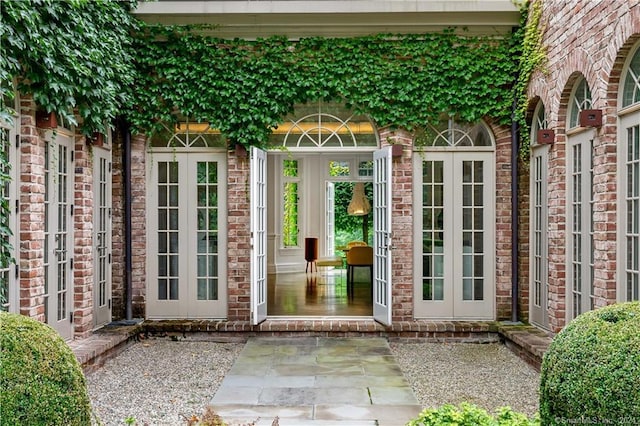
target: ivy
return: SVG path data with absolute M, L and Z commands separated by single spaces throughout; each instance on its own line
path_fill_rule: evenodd
M 79 115 L 83 132 L 88 135 L 96 131 L 105 131 L 105 124 L 113 119 L 131 92 L 128 88 L 134 82 L 134 70 L 131 50 L 131 33 L 137 22 L 128 10 L 137 3 L 133 1 L 93 0 L 3 0 L 1 9 L 0 40 L 2 51 L 0 58 L 0 94 L 4 98 L 13 96 L 14 79 L 17 79 L 17 92 L 31 94 L 37 104 L 48 112 L 55 112 L 68 122 L 75 124 Z M 5 119 L 10 118 L 10 110 L 3 105 L 2 112 Z
M 528 161 L 530 150 L 530 127 L 527 121 L 527 113 L 529 105 L 529 101 L 527 90 L 531 77 L 536 70 L 545 71 L 544 67 L 547 57 L 545 48 L 543 44 L 543 29 L 540 24 L 540 20 L 542 12 L 542 0 L 536 0 L 522 8 L 521 27 L 523 30 L 522 51 L 519 63 L 519 74 L 516 82 L 515 89 L 518 100 L 518 107 L 516 111 L 516 119 L 520 125 L 521 135 L 520 155 L 521 159 Z
M 445 115 L 470 123 L 488 116 L 503 124 L 509 123 L 518 58 L 519 33 L 502 36 L 474 36 L 452 29 L 440 33 L 416 35 L 380 35 L 351 38 L 306 38 L 294 42 L 278 36 L 255 41 L 227 40 L 199 34 L 198 28 L 173 26 L 143 26 L 134 38 L 135 66 L 139 74 L 127 107 L 128 118 L 137 131 L 150 134 L 160 129 L 161 122 L 176 123 L 181 115 L 205 122 L 218 129 L 234 144 L 266 146 L 270 132 L 296 104 L 322 99 L 342 101 L 359 113 L 368 114 L 378 126 L 390 125 L 413 130 L 438 121 Z
M 131 91 L 128 87 L 133 84 L 135 72 L 130 48 L 132 30 L 136 28 L 136 21 L 129 13 L 130 8 L 135 7 L 136 1 L 82 0 L 2 0 L 0 6 L 0 122 L 9 123 L 13 121 L 15 112 L 11 106 L 15 90 L 24 94 L 31 94 L 37 104 L 48 112 L 55 112 L 67 122 L 77 124 L 77 116 L 81 121 L 82 131 L 88 135 L 96 131 L 105 131 L 105 127 L 128 101 Z M 11 234 L 8 224 L 10 213 L 7 200 L 0 196 L 0 267 L 4 268 L 13 261 L 11 254 L 13 249 L 8 242 Z M 11 166 L 3 148 L 0 155 L 0 189 L 9 179 L 7 172 Z M 6 298 L 3 293 L 6 283 L 0 283 L 0 303 Z

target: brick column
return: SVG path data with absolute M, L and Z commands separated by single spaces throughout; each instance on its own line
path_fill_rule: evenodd
M 391 253 L 392 265 L 392 321 L 411 321 L 414 317 L 414 290 L 413 273 L 414 269 L 413 254 L 413 176 L 412 155 L 413 135 L 407 131 L 400 129 L 381 128 L 380 133 L 380 139 L 383 147 L 392 143 L 404 146 L 402 155 L 392 159 L 392 197 L 391 204 L 393 249 Z
M 14 166 L 19 168 L 19 228 L 18 241 L 20 253 L 19 265 L 20 313 L 42 322 L 45 322 L 44 289 L 44 226 L 45 221 L 44 208 L 45 185 L 44 178 L 44 141 L 35 126 L 35 114 L 36 106 L 32 99 L 25 97 L 20 100 L 20 164 Z
M 87 146 L 85 137 L 81 135 L 76 135 L 74 151 L 75 155 L 74 196 L 73 202 L 74 210 L 73 218 L 74 226 L 73 282 L 74 296 L 74 336 L 81 338 L 89 335 L 93 327 L 93 234 L 93 158 L 91 154 L 91 147 Z
M 228 321 L 250 321 L 250 295 L 251 291 L 250 272 L 250 202 L 249 194 L 250 188 L 250 166 L 249 158 L 245 155 L 236 155 L 234 151 L 227 155 L 228 163 L 227 209 L 228 213 L 228 266 L 227 275 L 228 297 Z

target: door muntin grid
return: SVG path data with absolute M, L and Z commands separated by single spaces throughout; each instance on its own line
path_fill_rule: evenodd
M 546 300 L 544 290 L 546 279 L 546 259 L 544 242 L 546 241 L 546 237 L 545 212 L 546 210 L 544 201 L 546 196 L 545 183 L 546 176 L 543 167 L 543 158 L 540 156 L 534 156 L 533 161 L 533 195 L 532 203 L 533 215 L 533 275 L 533 292 L 532 299 L 533 305 L 539 308 L 546 308 Z
M 483 197 L 484 189 L 484 161 L 462 161 L 462 167 L 463 171 L 462 188 L 463 203 L 462 208 L 462 240 L 463 244 L 462 261 L 462 300 L 468 300 L 479 301 L 484 300 L 484 289 L 485 285 L 484 274 L 484 201 Z
M 197 169 L 197 286 L 197 300 L 218 300 L 219 294 L 219 255 L 219 213 L 219 201 L 218 162 L 197 162 Z
M 157 163 L 158 171 L 157 191 L 158 199 L 157 212 L 158 228 L 157 232 L 158 246 L 157 263 L 158 267 L 156 288 L 158 300 L 179 300 L 179 233 L 180 213 L 178 200 L 179 194 L 179 163 L 172 161 L 160 161 Z
M 70 178 L 67 158 L 69 149 L 65 146 L 59 145 L 57 149 L 58 158 L 57 159 L 58 166 L 56 174 L 57 186 L 57 201 L 56 205 L 57 213 L 57 225 L 55 233 L 55 261 L 57 265 L 57 275 L 56 279 L 57 285 L 56 293 L 57 303 L 57 321 L 67 320 L 69 307 L 68 306 L 69 277 L 66 272 L 69 265 L 69 249 L 68 245 L 69 225 L 67 213 L 70 208 L 68 188 L 68 184 Z
M 593 139 L 574 141 L 571 148 L 572 157 L 570 173 L 571 213 L 570 251 L 571 255 L 570 263 L 571 313 L 571 319 L 586 311 L 594 309 L 595 303 L 594 273 L 595 269 L 594 260 L 594 240 L 593 207 L 594 203 L 593 180 L 593 158 L 592 153 Z
M 631 126 L 626 129 L 626 138 L 627 152 L 625 162 L 626 175 L 627 177 L 625 199 L 624 201 L 626 209 L 626 226 L 624 240 L 624 250 L 627 254 L 623 260 L 625 266 L 624 268 L 625 296 L 627 301 L 640 300 L 640 125 Z
M 422 300 L 444 300 L 444 252 L 445 248 L 444 227 L 444 201 L 445 197 L 444 174 L 444 161 L 423 161 L 422 194 Z
M 18 232 L 16 220 L 16 213 L 13 209 L 14 202 L 17 200 L 16 190 L 16 186 L 18 163 L 16 157 L 18 153 L 12 142 L 14 134 L 14 127 L 4 127 L 5 122 L 0 121 L 0 151 L 10 166 L 0 167 L 0 172 L 8 177 L 0 188 L 0 198 L 8 210 L 9 215 L 1 218 L 1 224 L 12 232 L 10 235 L 3 233 L 3 242 L 10 251 L 9 255 L 14 258 L 8 261 L 6 265 L 0 265 L 0 311 L 14 312 L 18 311 L 18 281 L 13 272 L 17 266 L 16 236 Z
M 98 290 L 97 299 L 96 301 L 98 306 L 104 308 L 108 306 L 108 286 L 109 250 L 110 252 L 109 239 L 109 234 L 110 206 L 108 202 L 109 175 L 109 161 L 105 158 L 99 158 L 98 173 L 98 187 L 96 188 L 98 195 L 97 213 L 98 220 L 96 232 L 96 248 L 97 276 L 95 277 Z

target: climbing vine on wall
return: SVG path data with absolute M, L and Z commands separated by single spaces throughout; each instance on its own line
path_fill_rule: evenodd
M 222 131 L 232 143 L 266 146 L 269 133 L 296 104 L 322 99 L 343 101 L 360 113 L 366 113 L 380 126 L 393 125 L 411 130 L 439 120 L 444 113 L 463 121 L 473 122 L 487 116 L 505 124 L 509 122 L 520 44 L 520 32 L 499 37 L 475 36 L 453 29 L 439 33 L 418 35 L 380 35 L 352 38 L 305 38 L 295 42 L 279 37 L 249 41 L 220 39 L 202 34 L 202 28 L 146 26 L 136 35 L 134 44 L 136 65 L 139 73 L 128 110 L 129 120 L 139 132 L 150 133 L 159 128 L 161 122 L 175 123 L 179 114 L 208 123 Z
M 540 22 L 542 11 L 542 0 L 536 0 L 531 3 L 528 8 L 523 8 L 523 12 L 521 20 L 521 28 L 523 28 L 522 51 L 519 63 L 519 73 L 515 87 L 515 91 L 518 98 L 518 107 L 516 111 L 516 118 L 520 126 L 521 140 L 520 151 L 520 155 L 523 160 L 528 160 L 530 149 L 530 127 L 527 121 L 527 113 L 529 106 L 529 100 L 527 90 L 531 77 L 535 71 L 539 70 L 543 72 L 547 57 L 546 50 L 542 42 L 543 32 Z
M 0 30 L 0 41 L 2 48 L 0 59 L 0 96 L 12 98 L 15 81 L 19 93 L 31 94 L 37 105 L 48 112 L 55 112 L 69 123 L 76 124 L 78 116 L 82 122 L 81 127 L 85 134 L 105 130 L 105 124 L 113 119 L 130 92 L 127 88 L 135 81 L 131 47 L 131 33 L 137 21 L 129 12 L 130 8 L 135 7 L 136 1 L 90 0 L 2 0 Z M 5 119 L 10 119 L 10 111 L 3 105 L 1 113 Z

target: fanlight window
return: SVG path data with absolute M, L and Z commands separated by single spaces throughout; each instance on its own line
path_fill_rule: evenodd
M 280 146 L 290 149 L 311 149 L 309 150 L 344 148 L 377 148 L 377 132 L 373 125 L 366 116 L 354 113 L 342 105 L 333 103 L 329 104 L 317 103 L 296 106 L 294 113 L 286 117 L 285 121 L 272 130 L 271 142 L 272 146 Z
M 161 148 L 182 148 L 205 147 L 226 147 L 226 142 L 219 130 L 211 128 L 208 123 L 200 123 L 184 120 L 179 122 L 173 127 L 166 124 L 162 124 L 162 129 L 156 133 L 151 138 L 151 146 Z
M 625 76 L 623 91 L 622 107 L 626 107 L 640 102 L 640 48 L 638 48 L 635 53 L 630 63 Z
M 548 122 L 543 102 L 538 102 L 534 114 L 531 129 L 531 136 L 534 144 L 538 143 L 537 138 L 537 131 L 543 129 L 548 129 Z
M 452 119 L 442 121 L 436 126 L 429 125 L 421 132 L 416 137 L 416 144 L 431 147 L 491 147 L 493 144 L 491 136 L 486 127 L 481 123 L 471 124 L 459 123 Z
M 580 111 L 587 109 L 591 109 L 592 105 L 592 95 L 585 79 L 581 78 L 577 83 L 569 104 L 570 109 L 569 122 L 569 128 L 575 128 L 579 126 L 579 117 Z

